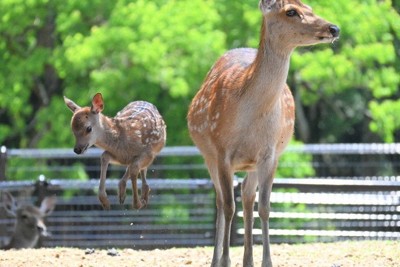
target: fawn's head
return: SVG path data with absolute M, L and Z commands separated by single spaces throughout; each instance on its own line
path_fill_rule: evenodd
M 76 140 L 74 151 L 77 154 L 82 154 L 90 147 L 95 144 L 98 137 L 100 124 L 100 120 L 99 115 L 102 111 L 104 107 L 103 99 L 101 94 L 97 93 L 93 98 L 91 107 L 81 107 L 69 99 L 64 96 L 64 101 L 67 106 L 73 113 L 71 121 L 71 127 Z
M 38 240 L 40 235 L 45 236 L 49 235 L 47 228 L 44 222 L 44 218 L 53 212 L 56 204 L 56 197 L 48 197 L 44 198 L 39 208 L 30 204 L 22 205 L 18 205 L 16 201 L 11 194 L 7 192 L 2 192 L 2 202 L 8 214 L 16 218 L 15 232 L 13 235 L 10 248 L 30 248 L 35 246 Z
M 299 0 L 260 0 L 259 5 L 264 17 L 264 26 L 271 38 L 272 42 L 276 41 L 278 46 L 282 48 L 291 50 L 298 46 L 304 46 L 322 43 L 331 43 L 338 39 L 340 31 L 339 27 L 319 17 L 313 13 L 312 8 L 304 4 Z

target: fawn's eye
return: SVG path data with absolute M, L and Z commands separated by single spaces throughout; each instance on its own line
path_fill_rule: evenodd
M 92 127 L 90 126 L 89 125 L 86 129 L 86 132 L 89 133 L 92 131 Z
M 297 11 L 293 9 L 289 10 L 286 12 L 286 14 L 288 17 L 293 17 L 298 15 Z

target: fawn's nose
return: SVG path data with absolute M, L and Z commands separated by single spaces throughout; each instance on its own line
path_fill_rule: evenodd
M 80 148 L 75 147 L 74 150 L 75 153 L 77 154 L 81 154 L 82 153 L 82 149 Z
M 333 37 L 338 37 L 340 33 L 340 28 L 338 26 L 334 25 L 330 25 L 329 28 L 329 30 Z

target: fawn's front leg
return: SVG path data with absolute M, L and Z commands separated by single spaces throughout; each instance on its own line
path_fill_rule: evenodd
M 98 197 L 104 209 L 110 210 L 110 202 L 109 202 L 105 188 L 106 175 L 108 167 L 109 164 L 111 159 L 111 155 L 107 152 L 106 151 L 102 154 L 101 159 L 101 167 L 100 180 Z

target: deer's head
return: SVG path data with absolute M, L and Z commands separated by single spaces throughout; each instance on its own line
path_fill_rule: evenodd
M 2 202 L 8 214 L 16 218 L 15 232 L 14 232 L 9 245 L 9 248 L 30 248 L 35 247 L 40 235 L 45 236 L 50 235 L 44 222 L 44 218 L 50 214 L 51 214 L 55 207 L 56 203 L 56 197 L 48 197 L 44 198 L 39 208 L 30 204 L 22 205 L 18 205 L 16 201 L 11 194 L 7 192 L 2 192 Z
M 260 0 L 259 5 L 264 17 L 264 23 L 263 27 L 267 30 L 267 34 L 271 36 L 270 40 L 276 41 L 279 46 L 291 50 L 298 46 L 304 46 L 322 43 L 331 43 L 338 39 L 340 31 L 339 27 L 314 14 L 312 8 L 298 0 Z
M 104 107 L 103 99 L 101 94 L 97 93 L 93 98 L 91 107 L 81 107 L 79 106 L 71 100 L 64 96 L 64 101 L 67 106 L 73 113 L 71 121 L 71 127 L 76 140 L 74 151 L 77 154 L 82 154 L 90 147 L 95 144 L 98 137 L 98 135 L 101 131 L 99 130 L 100 126 L 100 120 L 99 115 L 102 111 Z

